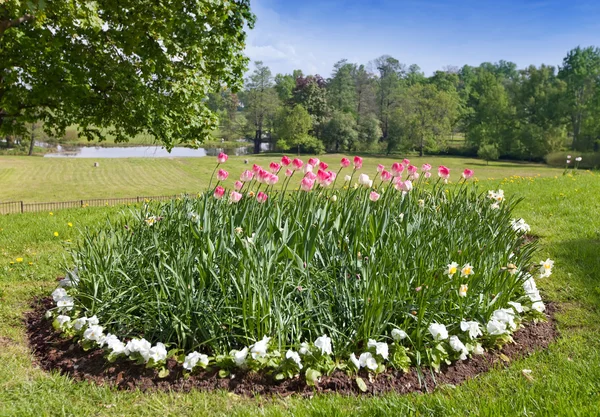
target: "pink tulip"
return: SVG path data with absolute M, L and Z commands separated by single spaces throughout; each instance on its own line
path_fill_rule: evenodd
M 220 181 L 225 181 L 228 177 L 229 173 L 226 171 L 220 168 L 217 174 L 217 179 Z
M 354 165 L 354 169 L 361 169 L 363 164 L 363 160 L 361 157 L 357 156 L 355 156 L 353 161 Z
M 465 169 L 462 174 L 462 177 L 466 180 L 470 178 L 474 175 L 474 171 L 469 169 Z
M 303 172 L 306 173 L 312 172 L 313 170 L 313 165 L 312 165 L 309 163 L 307 163 L 303 168 Z
M 381 195 L 374 191 L 372 191 L 369 196 L 370 200 L 374 202 L 378 201 Z
M 305 174 L 305 178 L 310 179 L 308 180 L 315 181 L 317 177 L 317 176 L 314 172 L 310 171 Z
M 413 185 L 411 181 L 409 180 L 405 180 L 407 181 L 398 181 L 395 186 L 397 190 L 405 191 L 407 192 L 412 190 L 413 189 Z
M 384 169 L 381 173 L 381 177 L 382 181 L 386 182 L 391 180 L 393 176 L 391 173 L 385 170 Z
M 408 167 L 407 165 L 407 172 L 411 175 L 412 175 L 418 171 L 418 169 L 417 167 L 413 165 L 409 165 Z
M 246 170 L 241 174 L 240 179 L 242 182 L 246 182 L 250 181 L 254 177 L 254 173 L 252 171 Z
M 324 181 L 323 186 L 326 187 L 332 184 L 335 179 L 336 179 L 337 175 L 335 172 L 329 171 L 328 174 L 328 178 Z
M 226 162 L 228 158 L 228 155 L 222 152 L 218 154 L 217 159 L 218 164 L 221 164 Z
M 266 183 L 269 185 L 274 185 L 278 182 L 279 178 L 276 174 L 271 173 L 267 173 L 269 174 L 266 178 Z
M 442 165 L 438 167 L 438 176 L 444 179 L 448 179 L 450 176 L 450 169 Z
M 346 168 L 350 165 L 350 161 L 349 159 L 344 157 L 343 159 L 342 157 L 340 164 L 342 168 Z
M 256 173 L 257 172 L 261 170 L 262 168 L 262 167 L 256 164 L 253 164 L 252 171 Z
M 424 175 L 425 178 L 430 178 L 431 176 L 431 172 L 427 171 L 429 172 L 425 172 Z
M 419 178 L 420 174 L 417 172 L 415 172 L 409 176 L 409 178 L 412 182 L 413 181 Z
M 287 156 L 284 155 L 281 160 L 281 164 L 284 166 L 289 166 L 291 162 L 291 159 Z
M 263 203 L 267 201 L 268 197 L 268 195 L 261 191 L 261 192 L 258 193 L 256 198 L 259 203 Z
M 287 170 L 286 168 L 285 174 L 287 177 L 291 177 L 293 175 L 294 171 L 288 168 Z
M 381 173 L 385 170 L 385 166 L 381 164 L 378 164 L 377 168 L 377 172 L 380 173 Z
M 242 189 L 243 185 L 244 185 L 243 182 L 239 181 L 236 181 L 234 184 L 234 189 L 238 191 Z
M 329 178 L 329 174 L 325 171 L 321 169 L 319 169 L 317 173 L 317 183 L 321 185 Z
M 303 191 L 309 191 L 313 188 L 314 184 L 314 180 L 309 179 L 309 178 L 306 177 L 302 179 L 300 186 Z
M 238 192 L 234 191 L 231 191 L 230 196 L 230 202 L 235 203 L 239 202 L 241 200 L 242 196 L 242 194 Z
M 408 159 L 403 159 L 402 163 L 405 167 L 409 165 L 410 165 L 410 160 Z
M 429 172 L 431 170 L 432 166 L 429 164 L 423 164 L 422 167 L 422 171 L 425 172 Z
M 272 173 L 277 173 L 279 171 L 280 167 L 280 165 L 279 164 L 275 162 L 271 162 L 269 166 L 270 169 Z
M 324 162 L 321 161 L 319 164 L 319 168 L 324 171 L 327 170 L 328 166 L 328 164 Z
M 213 194 L 216 199 L 221 199 L 223 196 L 225 192 L 225 190 L 223 187 L 219 186 L 217 186 L 214 191 L 214 194 Z
M 260 183 L 266 183 L 267 179 L 270 174 L 269 172 L 261 168 L 258 172 L 257 175 L 257 181 Z
M 297 158 L 296 158 L 292 161 L 292 165 L 294 170 L 298 170 L 302 168 L 303 164 L 303 161 Z
M 392 164 L 391 170 L 394 176 L 397 177 L 401 175 L 404 170 L 404 166 L 401 164 L 397 162 L 396 162 Z
M 310 157 L 308 161 L 308 164 L 313 166 L 314 167 L 319 164 L 320 160 L 318 158 L 314 158 Z

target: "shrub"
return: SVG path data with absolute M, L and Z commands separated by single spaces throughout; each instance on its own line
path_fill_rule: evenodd
M 488 165 L 490 161 L 499 160 L 499 151 L 497 145 L 493 144 L 485 144 L 480 147 L 477 153 L 478 157 L 487 161 Z
M 505 341 L 521 319 L 518 313 L 540 311 L 544 308 L 529 272 L 534 245 L 523 238 L 529 227 L 524 221 L 510 221 L 516 201 L 505 201 L 502 191 L 482 193 L 466 182 L 474 173 L 467 169 L 457 184 L 445 185 L 450 170 L 440 166 L 438 178 L 430 184 L 428 165 L 420 173 L 406 162 L 408 177 L 402 178 L 403 164 L 394 164 L 391 172 L 397 175 L 391 184 L 359 172 L 362 159 L 355 158 L 356 169 L 342 180 L 343 189 L 334 189 L 337 176 L 313 157 L 307 165 L 284 157 L 282 164 L 297 169 L 284 180 L 284 192 L 271 191 L 280 166 L 273 162 L 270 173 L 260 167 L 244 172 L 227 198 L 221 181 L 213 192 L 160 204 L 151 203 L 111 221 L 102 230 L 85 232 L 82 242 L 72 252 L 73 271 L 67 280 L 78 285 L 67 295 L 57 294 L 58 300 L 78 314 L 96 317 L 110 332 L 130 341 L 132 348 L 124 352 L 141 361 L 150 342 L 193 353 L 186 361 L 205 355 L 225 372 L 240 362 L 252 368 L 277 367 L 284 377 L 300 371 L 299 350 L 309 380 L 338 367 L 349 369 L 364 367 L 379 372 L 384 363 L 404 369 L 411 364 L 439 366 L 442 362 L 461 358 L 481 348 L 476 339 L 491 345 Z M 285 189 L 295 187 L 301 177 L 299 190 L 287 195 Z M 384 169 L 380 176 L 389 181 L 393 175 Z M 297 170 L 312 165 L 317 173 Z M 216 178 L 227 179 L 227 173 L 220 169 Z M 333 361 L 351 356 L 347 365 Z

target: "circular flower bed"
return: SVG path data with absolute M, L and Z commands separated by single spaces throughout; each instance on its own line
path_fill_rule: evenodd
M 525 236 L 530 227 L 521 219 L 510 216 L 517 201 L 506 201 L 502 190 L 480 193 L 475 185 L 468 183 L 474 172 L 465 169 L 458 181 L 450 184 L 450 170 L 442 165 L 433 177 L 429 164 L 416 168 L 407 160 L 392 165 L 389 171 L 380 164 L 373 176 L 362 172 L 362 158 L 343 159 L 336 172 L 314 157 L 307 162 L 286 157 L 264 169 L 258 166 L 243 172 L 230 191 L 225 190 L 229 174 L 223 167 L 228 157 L 221 154 L 211 180 L 210 192 L 161 204 L 149 204 L 107 224 L 101 231 L 88 231 L 73 253 L 67 276 L 52 295 L 57 306 L 47 312 L 55 327 L 87 348 L 103 348 L 109 361 L 125 358 L 168 372 L 164 363 L 173 357 L 189 372 L 214 367 L 223 377 L 240 368 L 272 373 L 276 380 L 302 375 L 310 385 L 321 376 L 340 369 L 351 374 L 380 373 L 389 367 L 406 371 L 411 366 L 439 367 L 509 342 L 514 331 L 525 321 L 543 317 L 544 306 L 532 275 L 550 276 L 553 261 L 531 262 L 536 243 Z M 283 191 L 272 190 L 281 177 Z M 359 387 L 366 386 L 357 376 Z

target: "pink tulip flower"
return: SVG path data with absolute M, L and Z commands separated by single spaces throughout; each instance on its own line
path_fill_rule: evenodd
M 392 164 L 391 170 L 394 176 L 397 177 L 401 175 L 404 170 L 404 165 L 401 164 L 397 162 L 396 162 Z
M 428 171 L 424 173 L 424 177 L 427 179 L 431 177 L 431 172 Z
M 381 164 L 378 164 L 377 167 L 377 171 L 378 173 L 382 173 L 385 169 L 385 166 Z
M 291 177 L 292 176 L 294 172 L 293 170 L 288 168 L 287 170 L 286 168 L 285 174 L 287 177 Z
M 422 171 L 425 172 L 429 172 L 432 168 L 433 167 L 429 164 L 423 164 L 422 167 Z
M 267 173 L 270 174 L 267 176 L 265 180 L 268 185 L 274 185 L 278 182 L 279 178 L 276 174 L 271 173 Z
M 281 164 L 284 166 L 289 166 L 291 162 L 291 159 L 287 156 L 284 155 L 281 160 Z
M 322 170 L 327 170 L 328 166 L 328 164 L 322 161 L 319 164 L 319 168 Z
M 231 191 L 230 196 L 230 202 L 235 203 L 239 202 L 241 200 L 242 196 L 242 194 L 238 192 L 234 191 Z
M 301 182 L 300 187 L 303 191 L 309 191 L 313 188 L 314 184 L 314 180 L 308 179 L 310 178 L 304 177 Z
M 346 168 L 350 165 L 350 161 L 349 159 L 344 157 L 343 159 L 342 157 L 340 164 L 342 168 Z
M 222 152 L 218 154 L 217 159 L 218 164 L 221 164 L 226 162 L 228 158 L 228 155 Z
M 256 164 L 253 164 L 252 171 L 256 173 L 262 169 L 262 167 Z
M 370 200 L 374 202 L 378 201 L 381 195 L 374 191 L 372 191 L 369 196 Z
M 313 171 L 314 166 L 308 163 L 305 166 L 304 164 L 303 171 L 304 173 L 308 173 Z
M 238 191 L 241 190 L 244 184 L 244 183 L 240 181 L 236 181 L 234 184 L 234 189 Z
M 438 175 L 439 177 L 447 180 L 450 176 L 450 169 L 442 165 L 438 167 Z
M 292 165 L 294 170 L 298 170 L 302 168 L 303 164 L 303 161 L 297 158 L 296 158 L 292 161 Z
M 280 168 L 280 164 L 279 164 L 275 162 L 271 162 L 269 166 L 270 169 L 272 173 L 276 173 L 278 172 Z
M 314 172 L 310 171 L 305 174 L 305 178 L 310 179 L 308 180 L 315 181 L 317 177 L 317 176 Z
M 259 203 L 263 203 L 267 201 L 268 197 L 268 195 L 261 191 L 261 192 L 258 193 L 256 198 Z
M 221 169 L 220 168 L 217 174 L 217 179 L 220 181 L 225 181 L 228 177 L 229 173 L 225 170 Z
M 408 167 L 407 165 L 407 172 L 411 175 L 415 174 L 418 170 L 418 168 L 417 167 L 413 165 L 409 165 Z
M 363 164 L 363 160 L 361 157 L 357 156 L 355 156 L 353 161 L 354 165 L 354 169 L 361 169 Z
M 389 172 L 385 170 L 384 169 L 381 173 L 381 177 L 382 181 L 386 182 L 391 180 L 393 176 L 392 173 Z
M 308 164 L 313 166 L 314 167 L 318 165 L 320 161 L 318 158 L 309 158 L 308 163 Z
M 217 186 L 214 191 L 214 194 L 213 194 L 216 199 L 221 199 L 223 196 L 225 192 L 225 190 L 223 187 L 219 186 Z
M 242 182 L 246 182 L 251 181 L 254 176 L 254 174 L 252 171 L 246 170 L 241 174 L 240 179 Z
M 402 164 L 406 167 L 410 165 L 410 160 L 405 158 L 404 160 L 403 158 Z
M 465 180 L 469 179 L 474 175 L 474 171 L 469 169 L 465 169 L 462 174 L 462 176 Z

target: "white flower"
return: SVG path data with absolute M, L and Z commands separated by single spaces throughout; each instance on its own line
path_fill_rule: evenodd
M 514 322 L 515 312 L 511 309 L 497 309 L 492 314 L 492 318 L 507 325 L 512 330 L 516 329 L 516 323 Z
M 461 277 L 463 277 L 471 275 L 474 273 L 473 268 L 468 262 L 467 264 L 465 264 L 461 270 Z
M 53 316 L 53 312 L 50 310 L 48 310 L 44 315 L 45 318 L 48 319 L 52 318 Z
M 468 289 L 468 285 L 466 284 L 462 284 L 459 288 L 459 296 L 462 297 L 466 297 Z
M 514 218 L 511 222 L 512 229 L 516 231 L 523 234 L 529 232 L 531 229 L 529 225 L 528 225 L 522 218 L 517 220 L 515 219 Z
M 370 179 L 368 175 L 363 173 L 364 174 L 360 174 L 358 178 L 358 184 L 361 185 L 368 187 L 369 187 L 372 185 L 372 181 Z
M 463 343 L 458 337 L 454 335 L 449 338 L 449 342 L 450 346 L 453 350 L 457 352 L 461 352 L 460 360 L 466 360 L 467 358 L 468 351 L 466 347 Z
M 158 342 L 156 345 L 149 350 L 149 359 L 152 359 L 155 363 L 158 362 L 162 361 L 166 359 L 168 354 L 165 345 L 162 343 Z
M 309 344 L 306 342 L 302 342 L 300 346 L 300 347 L 299 351 L 300 355 L 306 355 L 309 351 Z
M 332 353 L 332 349 L 331 340 L 327 335 L 323 335 L 323 336 L 317 338 L 314 343 L 315 347 L 319 348 L 320 349 L 322 354 L 327 354 L 331 355 Z
M 448 338 L 448 333 L 445 325 L 436 323 L 432 323 L 429 327 L 428 329 L 435 341 L 437 341 L 444 340 Z
M 114 335 L 110 334 L 109 334 L 104 338 L 104 342 L 107 346 L 112 352 L 113 354 L 118 355 L 125 353 L 125 344 L 121 341 Z
M 248 353 L 248 349 L 249 348 L 245 347 L 240 351 L 236 350 L 232 351 L 235 363 L 239 366 L 243 365 L 246 361 Z
M 486 328 L 488 333 L 489 334 L 493 336 L 501 335 L 505 333 L 506 333 L 506 324 L 497 320 L 493 319 L 491 319 L 487 324 Z
M 460 323 L 460 327 L 462 331 L 468 331 L 469 333 L 469 338 L 474 339 L 481 335 L 482 335 L 482 331 L 478 322 L 476 321 L 463 321 Z
M 582 157 L 577 157 L 576 156 L 575 161 L 580 162 L 582 159 Z
M 391 331 L 391 335 L 394 340 L 399 341 L 403 340 L 404 339 L 408 336 L 406 332 L 402 330 L 398 329 L 394 329 Z
M 199 363 L 204 366 L 207 366 L 209 362 L 207 355 L 198 353 L 194 351 L 188 354 L 184 359 L 183 368 L 187 370 L 192 371 L 195 366 Z
M 370 349 L 374 347 L 376 351 L 376 354 L 380 355 L 383 359 L 388 359 L 389 353 L 389 349 L 387 343 L 383 342 L 378 342 L 372 339 L 369 339 L 367 345 Z
M 87 323 L 87 318 L 83 317 L 81 318 L 79 318 L 73 321 L 73 328 L 78 331 L 82 329 Z
M 71 318 L 68 316 L 64 315 L 60 315 L 56 317 L 56 320 L 60 328 L 62 328 L 66 323 L 70 322 Z
M 504 197 L 504 191 L 500 189 L 496 192 L 497 191 L 489 190 L 488 193 L 488 198 L 492 199 L 493 200 L 497 202 L 494 204 L 497 204 L 502 201 L 503 201 Z
M 477 343 L 475 347 L 473 349 L 472 353 L 476 355 L 480 355 L 484 354 L 485 350 L 484 349 L 480 343 Z
M 98 325 L 99 323 L 99 321 L 96 315 L 93 316 L 87 319 L 88 324 L 91 325 Z
M 540 276 L 541 278 L 548 277 L 551 275 L 553 266 L 555 262 L 548 258 L 548 259 L 544 261 L 540 261 Z
M 290 359 L 295 362 L 300 370 L 303 368 L 301 361 L 300 355 L 296 352 L 291 350 L 288 350 L 286 353 L 286 359 Z
M 517 302 L 509 301 L 508 304 L 512 306 L 515 310 L 515 311 L 519 313 L 523 313 L 523 309 L 521 304 Z
M 258 342 L 251 346 L 251 355 L 253 359 L 261 358 L 267 355 L 268 344 L 271 338 L 266 336 L 264 336 L 262 340 Z
M 352 353 L 349 358 L 351 363 L 358 369 L 362 368 L 361 367 L 359 359 L 356 357 L 354 353 Z
M 529 278 L 525 281 L 523 283 L 523 287 L 525 292 L 528 294 L 535 292 L 537 292 L 537 289 L 536 284 L 534 279 L 529 274 Z
M 376 370 L 378 366 L 376 359 L 373 356 L 370 352 L 365 352 L 360 355 L 358 360 L 360 368 L 361 367 L 365 367 L 371 370 Z
M 545 306 L 543 302 L 541 301 L 537 301 L 532 304 L 532 309 L 538 311 L 538 312 L 542 312 L 545 311 Z
M 99 341 L 104 336 L 103 333 L 104 328 L 101 326 L 97 325 L 94 325 L 90 326 L 85 330 L 83 335 L 84 339 L 92 341 Z
M 58 300 L 57 303 L 58 310 L 61 312 L 68 311 L 72 310 L 72 309 L 74 305 L 74 301 L 72 297 L 66 296 Z
M 498 202 L 494 202 L 494 203 L 490 205 L 490 208 L 495 210 L 498 209 L 500 208 L 498 207 L 500 207 Z
M 139 353 L 146 362 L 149 360 L 150 355 L 151 343 L 144 339 L 133 339 L 126 344 L 125 350 L 125 354 L 129 355 L 133 353 Z
M 351 180 L 351 176 L 349 175 L 345 175 L 344 180 L 346 182 L 352 181 Z
M 57 287 L 52 293 L 52 297 L 55 302 L 57 302 L 61 299 L 68 296 L 68 295 L 65 289 L 60 287 Z
M 331 199 L 332 202 L 336 202 L 337 200 L 337 195 L 332 195 L 330 199 Z
M 458 263 L 454 262 L 451 262 L 451 263 L 447 265 L 447 268 L 446 273 L 450 278 L 457 272 L 458 268 Z

